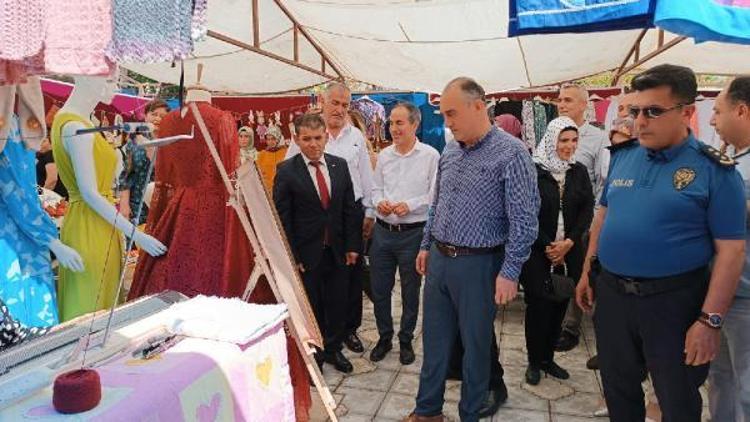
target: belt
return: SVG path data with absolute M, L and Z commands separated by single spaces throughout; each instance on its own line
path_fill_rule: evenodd
M 697 269 L 684 273 L 673 276 L 658 278 L 641 278 L 620 276 L 603 269 L 603 274 L 611 277 L 614 281 L 613 285 L 620 293 L 625 294 L 639 296 L 649 296 L 683 288 L 691 286 L 693 282 L 699 281 L 703 282 L 707 281 L 705 277 L 708 273 L 706 265 Z
M 503 245 L 499 245 L 492 247 L 479 247 L 477 248 L 457 246 L 445 243 L 435 240 L 435 244 L 437 248 L 443 255 L 454 258 L 460 256 L 492 254 L 503 251 Z
M 378 218 L 376 220 L 379 225 L 392 232 L 400 232 L 424 227 L 426 223 L 424 222 L 409 223 L 399 224 L 390 224 L 385 221 Z

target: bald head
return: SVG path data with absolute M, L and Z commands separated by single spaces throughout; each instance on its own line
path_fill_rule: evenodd
M 443 91 L 440 102 L 440 110 L 444 117 L 446 125 L 452 132 L 457 141 L 472 144 L 482 138 L 491 128 L 485 105 L 485 93 L 483 88 L 473 79 L 466 77 L 459 77 L 448 83 Z
M 457 89 L 465 98 L 467 102 L 479 100 L 483 102 L 485 101 L 485 91 L 474 79 L 467 77 L 458 77 L 449 82 L 444 89 L 444 92 L 450 89 Z

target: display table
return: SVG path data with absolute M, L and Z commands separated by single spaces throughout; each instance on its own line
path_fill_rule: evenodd
M 0 420 L 16 421 L 23 420 L 138 421 L 197 421 L 202 422 L 225 421 L 295 421 L 294 400 L 287 362 L 287 350 L 283 321 L 267 328 L 256 340 L 244 346 L 218 341 L 194 338 L 186 338 L 164 353 L 149 360 L 135 359 L 129 354 L 117 357 L 97 368 L 102 381 L 102 402 L 93 410 L 75 415 L 59 415 L 52 406 L 52 388 L 48 387 L 9 408 L 0 411 Z

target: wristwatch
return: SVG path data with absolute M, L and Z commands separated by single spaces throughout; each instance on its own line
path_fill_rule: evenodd
M 703 323 L 711 328 L 718 329 L 722 328 L 723 319 L 722 315 L 718 313 L 708 313 L 701 311 L 700 318 L 699 316 L 699 321 L 703 322 Z

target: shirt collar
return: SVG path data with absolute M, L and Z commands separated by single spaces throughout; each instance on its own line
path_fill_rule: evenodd
M 500 130 L 495 126 L 491 124 L 490 130 L 482 137 L 481 137 L 477 143 L 471 146 L 467 146 L 464 142 L 457 141 L 462 151 L 468 152 L 469 151 L 473 151 L 479 149 L 484 144 L 486 140 L 493 136 L 499 135 Z
M 347 123 L 340 131 L 338 136 L 337 137 L 333 137 L 329 131 L 328 134 L 329 141 L 335 141 L 340 139 L 346 136 L 351 130 L 353 126 L 352 125 Z
M 305 163 L 305 167 L 310 166 L 311 160 L 303 154 L 301 152 L 300 156 L 301 155 Z M 319 162 L 325 167 L 327 167 L 327 164 L 325 160 L 325 154 L 320 158 Z
M 697 141 L 693 135 L 692 131 L 689 130 L 688 136 L 680 143 L 662 150 L 655 150 L 647 149 L 648 159 L 665 162 L 671 161 L 676 157 L 688 146 L 695 148 L 698 148 Z
M 401 157 L 407 157 L 411 155 L 416 151 L 421 150 L 421 143 L 418 137 L 417 136 L 416 141 L 411 150 L 406 153 L 407 154 L 402 154 L 398 152 L 395 145 L 393 145 L 393 147 L 391 151 L 392 154 Z

